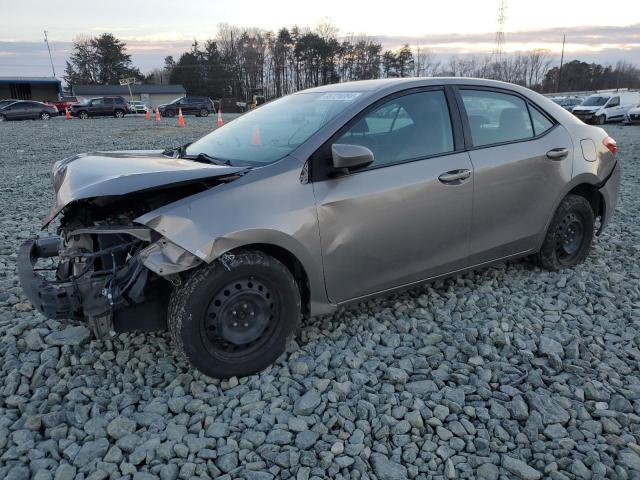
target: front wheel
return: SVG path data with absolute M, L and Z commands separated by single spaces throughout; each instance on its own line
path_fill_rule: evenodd
M 298 286 L 291 272 L 279 261 L 258 251 L 239 251 L 233 254 L 227 254 L 224 262 L 216 261 L 197 270 L 181 285 L 175 288 L 170 298 L 168 310 L 168 326 L 177 350 L 187 358 L 198 370 L 213 378 L 224 378 L 249 375 L 263 370 L 276 360 L 285 350 L 288 337 L 295 329 L 301 314 L 301 299 Z
M 605 115 L 599 115 L 595 117 L 595 124 L 598 125 L 604 125 L 606 120 Z
M 163 115 L 169 118 L 173 118 L 175 115 L 175 111 L 171 110 L 166 110 Z
M 52 117 L 51 116 L 48 112 L 42 112 L 40 115 L 40 119 L 44 120 L 48 120 Z
M 587 258 L 592 244 L 594 232 L 594 213 L 590 204 L 584 197 L 570 194 L 561 201 L 547 232 L 541 249 L 535 256 L 536 262 L 543 268 L 553 271 L 576 266 L 581 263 Z
M 207 117 L 209 115 L 209 111 L 208 110 L 203 108 L 199 112 L 199 116 L 203 117 Z
M 6 121 L 6 117 L 4 115 L 0 114 L 0 122 L 2 122 Z
M 89 118 L 89 116 L 88 112 L 84 111 L 82 111 L 78 113 L 78 116 L 79 118 L 84 120 Z

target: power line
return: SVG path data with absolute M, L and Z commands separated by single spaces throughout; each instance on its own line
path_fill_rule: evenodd
M 505 37 L 505 30 L 507 5 L 506 0 L 499 0 L 498 6 L 497 23 L 497 28 L 495 38 L 495 48 L 494 53 L 497 62 L 501 62 L 504 51 Z

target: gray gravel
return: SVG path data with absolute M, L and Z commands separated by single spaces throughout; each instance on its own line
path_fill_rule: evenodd
M 524 262 L 511 263 L 422 286 L 403 294 L 359 304 L 305 324 L 299 337 L 273 368 L 249 378 L 212 381 L 174 357 L 166 334 L 124 334 L 108 341 L 93 341 L 82 325 L 46 320 L 32 311 L 19 289 L 15 269 L 15 252 L 20 242 L 35 233 L 52 200 L 49 173 L 53 161 L 89 149 L 157 148 L 184 143 L 211 129 L 216 120 L 187 117 L 187 128 L 180 129 L 165 119 L 160 127 L 141 118 L 5 123 L 0 126 L 0 370 L 0 479 L 136 479 L 245 478 L 249 479 L 374 478 L 385 480 L 412 478 L 555 479 L 640 478 L 640 225 L 640 127 L 606 126 L 619 143 L 624 171 L 621 201 L 610 228 L 596 241 L 589 262 L 572 271 L 545 273 Z

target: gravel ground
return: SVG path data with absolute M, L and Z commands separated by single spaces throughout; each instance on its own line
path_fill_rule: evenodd
M 252 377 L 222 381 L 209 380 L 173 356 L 168 334 L 124 334 L 107 341 L 93 341 L 84 326 L 48 320 L 33 312 L 19 289 L 15 268 L 16 249 L 22 240 L 38 232 L 38 226 L 52 201 L 49 173 L 53 161 L 89 149 L 159 148 L 192 140 L 212 128 L 216 120 L 187 117 L 187 128 L 177 129 L 175 120 L 148 124 L 141 118 L 5 123 L 0 126 L 0 369 L 0 479 L 206 478 L 243 479 L 375 478 L 387 480 L 410 478 L 557 479 L 640 478 L 640 225 L 640 127 L 606 126 L 619 143 L 624 171 L 621 200 L 611 226 L 596 242 L 588 262 L 574 270 L 548 274 L 521 261 L 422 286 L 406 293 L 341 309 L 337 314 L 306 322 L 298 339 L 272 368 Z

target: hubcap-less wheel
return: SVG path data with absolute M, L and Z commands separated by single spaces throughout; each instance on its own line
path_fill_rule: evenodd
M 242 352 L 259 346 L 269 333 L 270 322 L 278 312 L 277 304 L 272 297 L 272 293 L 265 283 L 254 278 L 245 278 L 231 282 L 218 292 L 209 305 L 205 313 L 203 323 L 206 346 L 210 351 L 225 352 Z
M 556 249 L 559 261 L 563 264 L 571 264 L 579 254 L 583 246 L 585 238 L 585 228 L 583 219 L 575 213 L 572 212 L 567 214 L 557 226 L 556 235 Z
M 41 113 L 40 118 L 43 120 L 49 120 L 50 118 L 50 114 L 46 112 L 42 112 L 44 113 Z
M 209 115 L 209 111 L 206 109 L 201 109 L 200 112 L 200 116 L 205 117 L 207 117 Z

